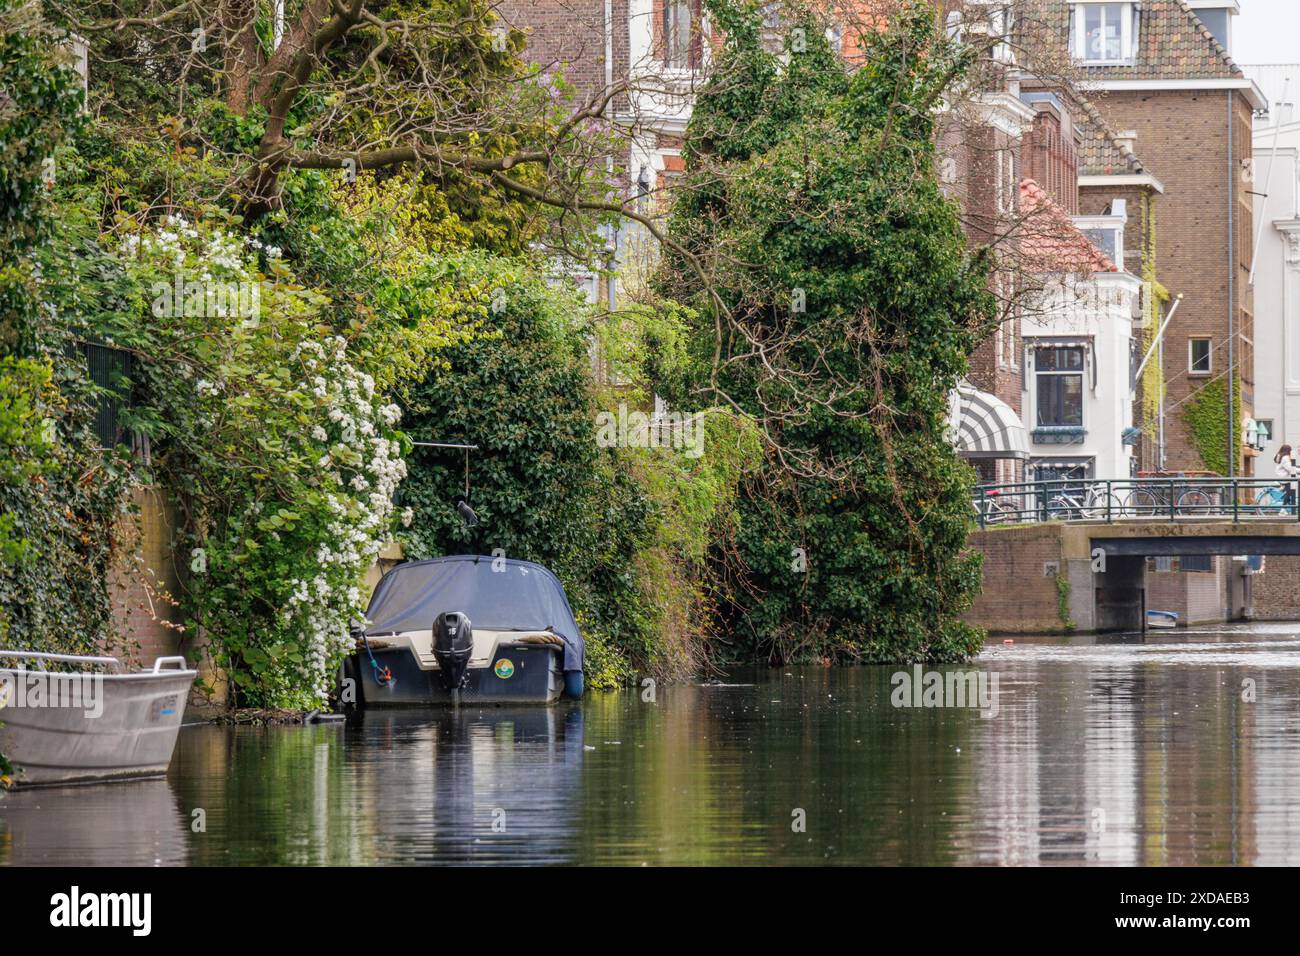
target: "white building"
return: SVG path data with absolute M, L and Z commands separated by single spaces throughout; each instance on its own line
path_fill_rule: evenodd
M 1300 95 L 1300 64 L 1289 66 L 1244 67 L 1248 74 L 1266 91 L 1270 105 L 1267 115 L 1257 119 L 1254 134 L 1254 191 L 1255 221 L 1258 234 L 1254 272 L 1255 336 L 1255 428 L 1247 428 L 1248 440 L 1253 431 L 1267 469 L 1264 474 L 1271 474 L 1271 460 L 1281 444 L 1300 445 L 1300 118 L 1294 105 Z
M 1030 450 L 1029 479 L 1125 479 L 1133 475 L 1136 433 L 1133 427 L 1132 377 L 1136 364 L 1133 348 L 1133 323 L 1140 304 L 1141 281 L 1120 269 L 1085 235 L 1107 234 L 1118 261 L 1123 261 L 1123 206 L 1118 201 L 1110 216 L 1069 219 L 1031 179 L 1021 186 L 1021 209 L 1028 216 L 1022 243 L 1030 271 L 1038 273 L 1042 289 L 1030 299 L 1021 321 L 1026 360 L 1023 409 Z

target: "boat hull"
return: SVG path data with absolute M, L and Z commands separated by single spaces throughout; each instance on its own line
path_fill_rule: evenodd
M 31 679 L 37 672 L 0 669 L 0 678 L 6 678 L 11 689 L 0 711 L 0 750 L 14 767 L 13 784 L 22 787 L 137 779 L 166 774 L 184 714 L 187 698 L 196 673 L 190 670 L 151 673 L 94 675 L 100 682 L 96 706 L 17 706 L 13 688 L 17 679 Z
M 403 646 L 373 649 L 374 665 L 364 650 L 348 659 L 345 677 L 355 677 L 360 689 L 359 704 L 365 708 L 513 704 L 554 704 L 565 690 L 561 650 L 547 645 L 506 643 L 498 646 L 489 662 L 470 666 L 466 672 L 466 685 L 455 695 L 445 687 L 439 669 L 422 665 L 416 654 Z M 377 676 L 386 669 L 391 675 L 391 680 L 381 682 Z

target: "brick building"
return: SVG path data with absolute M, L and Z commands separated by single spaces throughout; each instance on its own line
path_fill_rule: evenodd
M 1017 197 L 1022 179 L 1032 179 L 1121 270 L 1146 281 L 1134 315 L 1134 368 L 1180 295 L 1181 303 L 1136 391 L 1135 469 L 1203 470 L 1214 449 L 1200 448 L 1188 422 L 1189 402 L 1205 387 L 1226 388 L 1230 368 L 1241 377 L 1241 401 L 1232 427 L 1244 434 L 1254 404 L 1252 310 L 1248 277 L 1252 239 L 1248 178 L 1251 115 L 1263 98 L 1227 52 L 1235 3 L 1204 0 L 1019 0 L 936 0 L 936 13 L 953 33 L 1006 35 L 1008 43 L 994 45 L 979 68 L 972 98 L 943 123 L 941 176 L 961 206 L 973 244 L 996 242 L 1006 263 L 995 289 L 1005 306 L 1002 323 L 972 357 L 969 384 L 1023 420 L 1030 383 L 1015 276 Z M 629 133 L 627 153 L 610 159 L 631 194 L 656 195 L 681 168 L 680 148 L 696 84 L 711 52 L 697 0 L 502 0 L 503 18 L 529 35 L 529 57 L 547 70 L 560 70 L 583 97 L 625 80 L 633 89 L 614 100 L 613 120 Z M 985 480 L 1013 480 L 1027 475 L 1023 455 L 984 457 L 976 462 Z M 610 236 L 611 260 L 629 263 L 636 231 L 623 228 Z M 1021 17 L 1047 28 L 1034 36 L 1040 48 L 1028 50 L 1016 31 Z M 1072 60 L 1074 80 L 1038 65 Z M 592 290 L 593 299 L 615 298 L 613 282 Z M 1252 448 L 1233 470 L 1250 473 Z
M 1213 385 L 1225 392 L 1234 374 L 1240 379 L 1241 401 L 1231 426 L 1241 436 L 1251 418 L 1254 400 L 1252 299 L 1248 281 L 1253 240 L 1250 182 L 1252 115 L 1265 105 L 1261 93 L 1230 56 L 1231 22 L 1239 7 L 1235 0 L 1153 0 L 1114 2 L 1047 0 L 1043 9 L 1077 64 L 1090 98 L 1109 121 L 1109 136 L 1097 124 L 1085 147 L 1080 192 L 1080 212 L 1101 217 L 1112 212 L 1115 198 L 1124 199 L 1128 216 L 1123 232 L 1125 266 L 1157 279 L 1155 321 L 1178 296 L 1184 297 L 1163 338 L 1164 439 L 1151 435 L 1152 395 L 1146 395 L 1141 457 L 1144 470 L 1203 470 L 1208 459 L 1226 459 L 1226 451 L 1199 447 L 1187 417 L 1194 395 Z M 1230 464 L 1237 474 L 1252 474 L 1254 450 Z

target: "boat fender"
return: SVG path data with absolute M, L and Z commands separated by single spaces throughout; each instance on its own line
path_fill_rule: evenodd
M 580 670 L 564 671 L 564 695 L 573 699 L 580 699 L 584 693 L 585 685 L 583 671 Z

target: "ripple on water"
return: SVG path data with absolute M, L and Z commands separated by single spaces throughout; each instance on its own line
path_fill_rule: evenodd
M 998 677 L 995 715 L 966 707 L 893 707 L 896 667 L 737 669 L 719 685 L 659 686 L 652 702 L 635 690 L 545 709 L 373 714 L 351 727 L 185 727 L 168 779 L 135 784 L 20 792 L 0 796 L 0 863 L 19 864 L 668 864 L 1300 864 L 1300 628 L 1271 624 L 1098 638 L 1021 637 L 1008 646 L 995 641 L 969 667 Z

